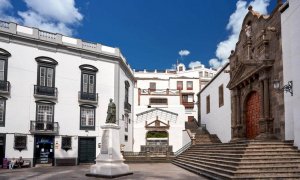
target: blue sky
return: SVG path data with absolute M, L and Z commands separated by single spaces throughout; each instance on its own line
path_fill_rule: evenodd
M 227 55 L 234 46 L 235 41 L 240 28 L 240 23 L 250 3 L 254 6 L 254 9 L 263 13 L 270 12 L 276 4 L 276 0 L 254 0 L 252 1 L 236 0 L 123 0 L 29 0 L 0 0 L 0 19 L 14 21 L 24 25 L 33 26 L 50 31 L 57 31 L 74 37 L 115 47 L 119 47 L 131 66 L 136 69 L 162 69 L 171 68 L 178 58 L 188 66 L 191 61 L 198 61 L 208 67 L 210 66 L 217 67 L 222 65 L 226 60 Z M 181 59 L 179 53 L 180 50 L 187 50 L 185 56 Z

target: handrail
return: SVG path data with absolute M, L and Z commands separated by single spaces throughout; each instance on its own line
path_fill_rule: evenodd
M 190 142 L 188 143 L 173 154 L 176 156 L 177 156 L 184 152 L 185 151 L 189 148 L 191 147 L 192 143 L 193 142 Z

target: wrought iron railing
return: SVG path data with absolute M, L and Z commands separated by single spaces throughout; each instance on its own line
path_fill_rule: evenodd
M 180 90 L 174 89 L 141 89 L 140 93 L 142 94 L 140 95 L 178 95 L 180 94 Z
M 0 28 L 9 29 L 9 23 L 4 21 L 0 21 Z
M 173 154 L 176 156 L 177 156 L 184 152 L 191 147 L 192 143 L 193 142 L 190 142 L 188 143 Z
M 0 80 L 0 91 L 8 93 L 9 91 L 10 93 L 10 82 L 8 81 L 4 81 Z
M 38 121 L 31 121 L 30 126 L 30 132 L 33 133 L 43 133 L 58 134 L 59 129 L 59 125 L 58 122 L 54 122 Z
M 79 100 L 88 101 L 98 102 L 98 93 L 90 93 L 79 91 L 78 96 Z
M 50 97 L 57 98 L 57 88 L 55 87 L 42 86 L 34 85 L 34 94 L 37 95 L 46 96 Z

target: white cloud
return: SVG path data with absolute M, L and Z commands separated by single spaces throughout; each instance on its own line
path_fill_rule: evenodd
M 73 0 L 24 0 L 26 4 L 29 9 L 35 12 L 45 19 L 47 19 L 57 21 L 68 24 L 80 22 L 83 18 L 82 14 L 80 14 L 78 10 L 75 6 L 75 1 Z
M 227 30 L 231 32 L 227 39 L 221 42 L 217 45 L 216 54 L 216 58 L 210 59 L 209 63 L 213 68 L 217 68 L 225 64 L 228 62 L 228 58 L 230 54 L 231 50 L 235 50 L 235 45 L 238 40 L 239 34 L 240 33 L 243 20 L 248 11 L 248 7 L 249 5 L 253 6 L 253 10 L 257 11 L 262 14 L 267 14 L 267 8 L 269 4 L 270 0 L 257 0 L 251 1 L 248 5 L 247 2 L 243 0 L 239 0 L 236 4 L 236 10 L 230 16 L 229 21 L 226 27 Z
M 198 67 L 202 65 L 203 64 L 199 61 L 191 61 L 188 66 L 188 67 L 192 69 L 194 67 Z
M 181 50 L 178 52 L 180 56 L 188 56 L 190 53 L 190 51 L 186 50 Z
M 18 11 L 18 17 L 8 14 L 13 11 L 13 7 L 9 0 L 0 0 L 0 19 L 7 21 L 13 21 L 23 25 L 35 27 L 43 30 L 52 32 L 59 33 L 70 36 L 74 34 L 75 27 L 79 25 L 83 18 L 83 16 L 75 6 L 75 0 L 22 0 L 25 2 L 27 9 L 24 11 Z
M 19 19 L 14 17 L 10 15 L 11 11 L 13 8 L 12 3 L 11 5 L 10 0 L 0 0 L 0 19 L 6 21 L 18 22 L 20 21 Z

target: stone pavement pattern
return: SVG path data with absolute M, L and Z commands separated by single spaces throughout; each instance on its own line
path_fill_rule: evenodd
M 93 180 L 94 179 L 101 179 L 103 178 L 86 177 L 85 174 L 89 172 L 90 165 L 81 165 L 79 166 L 61 166 L 49 167 L 27 168 L 22 169 L 6 170 L 0 169 L 0 180 L 53 180 L 71 180 L 78 179 L 82 180 L 87 179 Z M 151 163 L 147 164 L 129 164 L 130 169 L 135 173 L 132 175 L 116 178 L 113 180 L 138 179 L 152 180 L 159 179 L 166 179 L 185 180 L 185 179 L 192 180 L 202 180 L 200 179 L 206 180 L 206 178 L 194 174 L 169 163 Z

